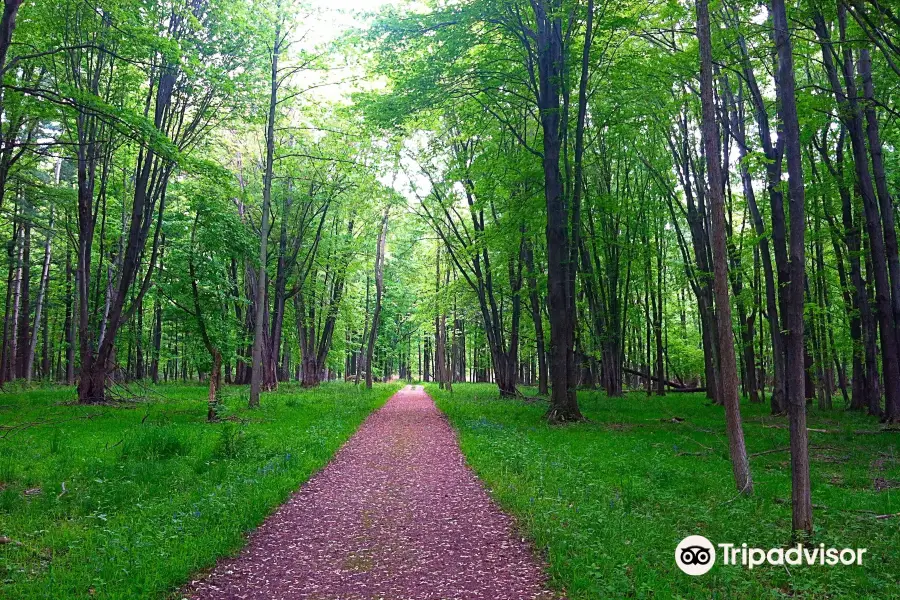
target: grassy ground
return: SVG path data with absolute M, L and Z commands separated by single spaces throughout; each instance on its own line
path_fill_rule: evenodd
M 311 391 L 283 385 L 279 392 L 263 395 L 261 410 L 247 411 L 244 388 L 225 389 L 225 422 L 206 424 L 205 388 L 162 386 L 152 391 L 149 399 L 126 408 L 65 405 L 73 393 L 62 388 L 0 395 L 0 468 L 0 535 L 16 542 L 0 544 L 0 598 L 89 598 L 122 599 L 166 597 L 198 570 L 213 564 L 218 556 L 236 551 L 243 543 L 243 534 L 254 527 L 315 471 L 321 468 L 371 411 L 382 404 L 399 386 L 382 384 L 370 392 L 338 382 Z M 42 424 L 11 431 L 7 427 L 41 420 Z
M 573 598 L 776 598 L 790 596 L 822 598 L 900 598 L 900 516 L 879 520 L 873 516 L 900 512 L 900 489 L 881 489 L 900 480 L 899 433 L 860 434 L 853 431 L 879 429 L 874 419 L 837 410 L 810 413 L 809 427 L 827 432 L 811 432 L 815 544 L 869 549 L 862 566 L 762 566 L 751 570 L 719 564 L 700 578 L 685 575 L 674 565 L 674 546 L 689 534 L 704 535 L 715 543 L 730 542 L 768 549 L 790 545 L 790 472 L 788 452 L 778 451 L 750 458 L 757 492 L 752 498 L 737 497 L 728 460 L 722 408 L 708 406 L 703 396 L 671 394 L 659 399 L 634 392 L 621 399 L 609 399 L 598 393 L 579 393 L 579 400 L 590 423 L 562 428 L 546 426 L 541 419 L 547 403 L 501 400 L 492 385 L 455 385 L 453 394 L 427 387 L 459 432 L 463 453 L 503 507 L 511 512 L 549 560 L 552 583 Z M 765 406 L 742 405 L 749 453 L 785 448 L 789 442 L 785 419 L 768 416 Z

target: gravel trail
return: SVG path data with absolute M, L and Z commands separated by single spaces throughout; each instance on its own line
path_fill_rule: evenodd
M 525 542 L 515 534 L 510 518 L 498 509 L 462 457 L 455 433 L 420 386 L 407 386 L 371 415 L 322 472 L 312 478 L 254 532 L 239 556 L 221 561 L 209 574 L 191 584 L 183 594 L 196 600 L 250 599 L 383 600 L 466 599 L 512 600 L 556 598 L 545 588 L 542 567 Z

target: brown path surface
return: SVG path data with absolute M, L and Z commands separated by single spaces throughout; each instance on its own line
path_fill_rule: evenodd
M 207 576 L 191 585 L 185 594 L 197 600 L 245 599 L 388 600 L 436 599 L 549 599 L 555 597 L 544 588 L 541 566 L 525 543 L 515 535 L 510 519 L 495 506 L 472 471 L 466 466 L 454 432 L 420 386 L 409 386 L 392 397 L 383 408 L 372 415 L 322 472 L 311 479 L 254 533 L 240 556 L 223 561 Z

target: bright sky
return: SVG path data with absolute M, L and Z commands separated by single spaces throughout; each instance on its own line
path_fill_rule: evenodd
M 365 27 L 367 20 L 366 16 L 376 13 L 385 6 L 405 4 L 405 0 L 307 0 L 307 4 L 312 10 L 312 14 L 303 16 L 298 23 L 297 35 L 303 37 L 302 49 L 311 50 L 322 47 L 338 37 L 347 30 L 356 27 Z M 313 95 L 328 100 L 336 100 L 343 94 L 353 89 L 353 84 L 340 84 L 340 80 L 345 80 L 352 74 L 342 69 L 338 69 L 325 76 L 337 84 L 318 88 L 313 91 Z
M 360 13 L 375 13 L 385 6 L 394 5 L 411 4 L 405 0 L 310 0 L 311 5 L 320 12 L 315 24 L 306 23 L 306 27 L 315 39 L 308 38 L 314 45 L 325 43 L 337 37 L 347 28 L 365 25 L 365 19 L 359 17 Z M 416 200 L 416 193 L 427 194 L 430 190 L 430 182 L 406 159 L 400 172 L 385 173 L 380 179 L 383 184 L 393 188 L 412 202 Z M 353 83 L 340 83 L 341 79 L 347 77 L 347 72 L 331 73 L 329 77 L 337 83 L 315 90 L 315 95 L 326 100 L 335 100 L 355 87 Z
M 355 13 L 366 12 L 374 13 L 386 5 L 397 5 L 402 4 L 404 0 L 311 0 L 311 4 L 322 11 L 322 37 L 326 39 L 336 37 L 343 29 L 360 23 L 353 18 Z
M 369 10 L 374 10 L 385 4 L 399 4 L 399 0 L 314 0 L 314 3 L 322 7 L 331 8 L 338 10 L 362 11 Z

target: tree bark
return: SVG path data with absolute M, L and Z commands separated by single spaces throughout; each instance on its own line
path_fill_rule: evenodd
M 104 185 L 108 175 L 111 149 L 104 138 L 109 134 L 102 119 L 89 108 L 79 106 L 75 118 L 78 195 L 78 251 L 79 329 L 81 364 L 81 374 L 77 390 L 80 404 L 105 402 L 105 382 L 115 369 L 115 339 L 119 328 L 133 317 L 137 304 L 149 288 L 153 269 L 157 260 L 168 181 L 174 168 L 174 162 L 156 151 L 152 146 L 141 146 L 137 153 L 132 201 L 129 215 L 123 215 L 123 252 L 118 262 L 119 270 L 107 317 L 104 321 L 105 329 L 95 348 L 89 309 L 91 249 L 96 221 L 94 206 L 94 191 L 98 161 L 105 156 L 101 173 L 101 197 L 105 197 Z M 158 131 L 172 134 L 183 113 L 171 109 L 178 73 L 175 65 L 164 62 L 151 74 L 150 87 L 154 98 L 153 126 Z M 86 92 L 100 96 L 99 81 L 104 70 L 111 68 L 112 55 L 102 51 L 92 65 L 93 74 Z M 152 246 L 147 267 L 136 293 L 130 294 L 144 262 L 142 258 L 148 241 L 152 236 Z M 79 64 L 81 59 L 76 52 L 69 60 Z M 132 302 L 126 311 L 126 303 L 130 298 Z
M 271 344 L 269 351 L 273 359 L 278 365 L 276 372 L 278 381 L 285 381 L 289 375 L 281 359 L 284 321 L 286 306 L 288 267 L 287 253 L 288 235 L 287 229 L 288 217 L 291 205 L 290 194 L 286 192 L 282 204 L 280 230 L 278 249 L 278 260 L 274 285 L 273 301 L 274 305 L 272 318 L 270 338 Z
M 894 213 L 895 209 L 888 187 L 877 115 L 875 109 L 875 96 L 871 70 L 871 60 L 868 48 L 860 49 L 858 71 L 863 82 L 864 112 L 876 193 L 881 214 L 882 227 L 884 238 L 884 245 L 891 285 L 891 305 L 896 344 L 900 344 L 900 259 Z M 900 419 L 900 398 L 895 394 L 886 394 L 885 412 L 884 417 L 887 422 L 894 422 Z M 900 345 L 896 353 L 900 364 Z
M 718 320 L 721 401 L 725 407 L 726 425 L 733 471 L 738 490 L 743 494 L 752 495 L 753 487 L 741 421 L 737 372 L 727 268 L 728 259 L 724 199 L 724 183 L 720 161 L 721 151 L 714 99 L 712 63 L 712 52 L 708 0 L 697 0 L 697 29 L 700 51 L 700 74 L 702 117 L 702 134 L 705 150 L 709 189 L 708 194 L 711 217 L 714 272 L 713 283 L 716 301 L 716 313 Z
M 18 297 L 16 317 L 17 322 L 16 347 L 17 347 L 15 377 L 20 378 L 25 378 L 27 369 L 31 338 L 30 332 L 31 288 L 30 284 L 31 276 L 31 237 L 32 227 L 30 221 L 31 215 L 27 214 L 27 205 L 23 212 L 23 238 L 20 257 L 20 263 L 18 283 Z
M 365 365 L 366 371 L 366 388 L 371 390 L 373 381 L 372 365 L 382 306 L 382 300 L 384 288 L 384 258 L 389 212 L 389 208 L 384 208 L 376 249 L 375 266 L 375 284 L 376 288 L 375 301 L 371 328 L 369 334 Z
M 221 382 L 222 358 L 221 352 L 209 333 L 204 316 L 202 302 L 200 296 L 194 256 L 196 232 L 201 216 L 199 211 L 195 218 L 191 234 L 191 245 L 188 262 L 193 304 L 193 316 L 196 320 L 203 344 L 210 354 L 211 364 L 207 402 L 207 422 L 213 422 L 218 420 L 218 399 L 217 392 Z
M 565 57 L 560 2 L 556 0 L 536 0 L 531 3 L 535 14 L 538 73 L 538 104 L 543 135 L 543 151 L 542 160 L 547 218 L 548 297 L 550 330 L 549 370 L 551 391 L 550 406 L 547 416 L 551 422 L 583 421 L 577 400 L 574 383 L 577 377 L 574 352 L 574 299 L 570 297 L 571 281 L 574 276 L 570 259 L 569 213 L 564 192 L 560 166 L 562 141 L 561 134 L 561 86 L 565 76 Z
M 3 12 L 0 18 L 0 80 L 1 82 L 6 73 L 8 67 L 6 61 L 7 56 L 16 24 L 17 13 L 24 0 L 4 0 Z M 4 171 L 0 176 L 0 209 L 2 209 L 7 173 Z M 0 86 L 0 114 L 7 116 L 4 110 L 3 93 L 3 86 Z
M 6 68 L 6 59 L 9 48 L 11 44 L 12 37 L 16 24 L 17 13 L 24 0 L 4 0 L 4 6 L 2 16 L 0 19 L 0 70 L 5 72 Z
M 160 299 L 158 297 L 154 302 L 154 321 L 152 339 L 152 353 L 150 369 L 150 373 L 151 381 L 155 384 L 159 384 L 159 371 L 161 352 L 162 324 L 162 307 Z
M 677 174 L 686 199 L 686 218 L 690 233 L 691 248 L 693 252 L 695 268 L 691 268 L 689 274 L 693 274 L 691 287 L 696 297 L 700 319 L 700 331 L 704 356 L 704 375 L 706 382 L 706 396 L 715 403 L 721 404 L 718 344 L 718 338 L 714 302 L 713 271 L 710 265 L 711 251 L 707 224 L 708 216 L 702 180 L 696 171 L 690 145 L 690 135 L 688 117 L 685 109 L 678 119 L 679 140 L 670 143 L 670 150 L 675 161 Z M 670 206 L 673 215 L 673 219 L 677 218 Z M 685 261 L 689 260 L 685 251 Z
M 805 197 L 799 123 L 796 104 L 792 48 L 784 0 L 772 0 L 774 39 L 778 60 L 776 94 L 780 102 L 780 114 L 783 125 L 788 174 L 790 239 L 789 244 L 789 279 L 781 282 L 786 310 L 784 315 L 786 358 L 786 372 L 792 478 L 792 529 L 812 533 L 812 511 L 808 448 L 808 433 L 806 423 L 805 372 L 804 309 L 805 259 Z
M 875 291 L 875 313 L 881 338 L 881 357 L 886 405 L 895 406 L 900 400 L 900 353 L 897 346 L 897 334 L 893 317 L 891 284 L 888 275 L 887 252 L 879 207 L 870 172 L 864 131 L 862 110 L 859 106 L 857 88 L 854 73 L 852 52 L 849 48 L 844 51 L 842 67 L 846 92 L 840 82 L 834 62 L 834 52 L 827 26 L 821 14 L 815 12 L 814 17 L 816 32 L 822 46 L 823 64 L 839 108 L 839 114 L 849 133 L 858 189 L 862 198 L 865 224 L 868 235 L 872 270 L 865 270 L 873 276 Z M 877 367 L 873 364 L 866 364 L 871 388 L 877 380 Z M 841 4 L 837 10 L 843 38 L 846 18 L 846 8 Z M 880 401 L 870 407 L 871 414 L 880 414 Z M 868 392 L 869 398 L 873 397 L 872 392 Z
M 65 381 L 66 385 L 74 385 L 75 381 L 75 355 L 76 341 L 75 336 L 76 332 L 75 305 L 75 301 L 77 293 L 73 286 L 73 276 L 71 248 L 67 242 L 66 255 L 66 296 L 65 323 L 64 327 L 65 331 Z
M 15 219 L 11 219 L 12 236 L 6 247 L 8 270 L 6 282 L 6 293 L 4 307 L 4 319 L 2 345 L 0 349 L 0 384 L 4 383 L 10 379 L 10 364 L 12 360 L 11 338 L 14 334 L 15 326 L 12 310 L 13 306 L 14 284 L 15 279 L 19 229 Z
M 264 379 L 263 362 L 265 323 L 264 319 L 267 300 L 266 294 L 267 280 L 267 246 L 270 227 L 270 213 L 274 160 L 276 111 L 278 103 L 279 75 L 278 67 L 279 55 L 282 41 L 280 21 L 275 30 L 274 41 L 272 48 L 270 86 L 270 99 L 267 119 L 265 168 L 260 235 L 259 263 L 255 301 L 255 318 L 251 365 L 251 376 L 249 406 L 255 407 L 260 405 L 260 394 Z
M 772 223 L 771 238 L 767 237 L 767 231 L 752 191 L 752 183 L 743 158 L 746 154 L 746 140 L 739 140 L 739 148 L 742 152 L 741 171 L 745 193 L 756 233 L 760 237 L 759 244 L 766 290 L 766 312 L 769 323 L 772 346 L 774 378 L 773 392 L 770 398 L 771 412 L 776 415 L 786 412 L 785 350 L 781 322 L 784 318 L 780 295 L 777 287 L 775 273 L 777 268 L 779 278 L 783 276 L 780 265 L 787 265 L 782 184 L 783 135 L 778 136 L 776 145 L 772 144 L 771 130 L 766 105 L 756 79 L 744 38 L 739 34 L 738 44 L 741 54 L 743 75 L 748 85 L 760 143 L 766 158 L 767 190 L 772 211 Z M 742 118 L 732 130 L 744 136 L 745 129 Z M 775 267 L 773 267 L 769 246 L 770 238 L 775 257 Z
M 367 351 L 369 332 L 370 289 L 371 285 L 371 279 L 369 274 L 366 275 L 366 289 L 365 312 L 363 333 L 361 337 L 361 343 L 357 353 L 356 367 L 355 372 L 354 382 L 357 386 L 360 381 L 361 370 L 364 365 L 364 356 Z M 425 360 L 427 369 L 428 354 L 427 356 L 427 345 Z M 428 381 L 427 371 L 424 380 Z M 420 360 L 420 373 L 422 368 Z
M 547 395 L 549 391 L 545 339 L 543 324 L 543 314 L 537 282 L 532 242 L 526 238 L 525 245 L 525 264 L 527 276 L 531 314 L 535 332 L 535 342 L 538 367 L 538 394 Z
M 40 282 L 39 287 L 38 296 L 36 300 L 34 320 L 31 339 L 29 344 L 25 370 L 25 378 L 27 382 L 31 382 L 33 374 L 35 355 L 41 323 L 42 312 L 44 305 L 48 287 L 51 256 L 51 248 L 53 232 L 53 214 L 51 209 L 49 227 L 44 246 L 44 255 Z
M 437 249 L 435 257 L 435 319 L 434 323 L 435 327 L 435 379 L 440 389 L 444 389 L 446 385 L 446 345 L 445 341 L 446 337 L 446 316 L 440 301 L 441 280 L 440 257 L 440 248 Z
M 23 274 L 23 244 L 22 239 L 25 229 L 25 224 L 19 224 L 19 234 L 16 240 L 18 244 L 15 248 L 15 268 L 12 283 L 12 306 L 9 312 L 11 316 L 9 321 L 11 337 L 8 350 L 7 381 L 16 379 L 18 371 L 19 319 L 20 321 L 21 294 Z

